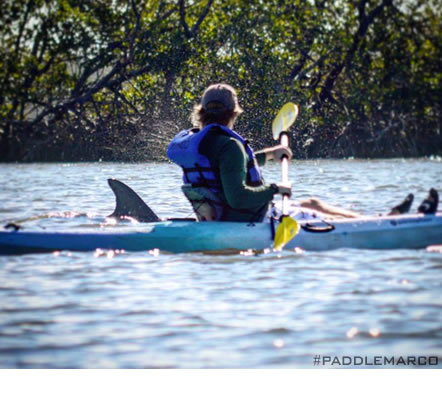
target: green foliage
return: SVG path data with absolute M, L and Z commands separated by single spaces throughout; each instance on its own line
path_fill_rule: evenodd
M 280 106 L 290 100 L 302 106 L 293 146 L 297 157 L 333 157 L 346 156 L 375 157 L 438 154 L 442 152 L 442 117 L 441 78 L 442 8 L 438 1 L 360 0 L 355 1 L 333 0 L 225 0 L 5 0 L 0 17 L 0 160 L 138 160 L 163 158 L 166 144 L 177 131 L 189 125 L 189 114 L 206 86 L 217 81 L 227 82 L 237 88 L 245 113 L 238 121 L 238 130 L 247 134 L 256 148 L 271 144 L 270 123 Z

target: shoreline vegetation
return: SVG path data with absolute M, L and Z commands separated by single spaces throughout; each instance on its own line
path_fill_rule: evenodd
M 218 2 L 211 0 L 117 0 L 113 2 L 90 0 L 6 0 L 0 18 L 0 162 L 72 161 L 164 161 L 167 143 L 178 131 L 190 126 L 189 113 L 206 86 L 214 82 L 226 82 L 238 89 L 239 101 L 246 112 L 238 119 L 237 127 L 256 149 L 272 145 L 271 122 L 280 107 L 289 100 L 300 104 L 300 115 L 294 128 L 292 146 L 295 158 L 373 158 L 442 156 L 442 7 L 438 1 L 361 0 L 353 1 L 250 0 L 229 0 Z

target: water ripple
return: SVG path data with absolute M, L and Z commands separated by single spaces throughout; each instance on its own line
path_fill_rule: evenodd
M 204 254 L 200 253 L 176 255 L 163 252 L 119 253 L 82 253 L 62 252 L 0 258 L 0 368 L 233 368 L 312 367 L 313 354 L 406 355 L 410 354 L 442 356 L 441 254 L 422 250 L 377 251 L 342 249 L 326 252 L 297 252 L 287 249 L 281 253 Z M 169 164 L 105 164 L 76 163 L 72 164 L 2 164 L 0 174 L 9 178 L 2 182 L 0 193 L 0 222 L 21 220 L 28 230 L 83 230 L 106 225 L 105 229 L 129 229 L 140 225 L 122 224 L 111 228 L 104 217 L 113 211 L 114 198 L 105 180 L 112 176 L 132 186 L 161 217 L 191 215 L 191 208 L 180 192 L 180 171 Z M 430 187 L 440 188 L 440 162 L 423 159 L 408 160 L 293 161 L 290 172 L 295 198 L 313 196 L 364 213 L 384 213 L 411 192 L 421 201 Z M 268 182 L 279 181 L 279 165 L 270 163 L 263 168 Z

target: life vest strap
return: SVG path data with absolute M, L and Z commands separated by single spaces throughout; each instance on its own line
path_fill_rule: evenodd
M 209 167 L 202 167 L 197 163 L 195 163 L 195 167 L 186 168 L 182 167 L 183 172 L 186 182 L 192 182 L 193 187 L 201 187 L 216 188 L 220 188 L 221 185 L 218 179 L 213 179 L 207 178 L 204 174 L 204 172 L 208 172 L 214 174 L 215 170 Z M 192 173 L 196 173 L 199 174 L 199 182 L 194 182 L 188 175 Z

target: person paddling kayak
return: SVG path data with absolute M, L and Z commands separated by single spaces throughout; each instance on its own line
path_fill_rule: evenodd
M 255 153 L 244 138 L 232 129 L 236 120 L 243 111 L 239 104 L 234 88 L 226 84 L 215 84 L 208 87 L 203 94 L 201 103 L 194 107 L 191 119 L 196 128 L 183 131 L 176 135 L 168 146 L 167 154 L 170 160 L 182 167 L 184 184 L 182 190 L 190 202 L 199 220 L 238 221 L 257 222 L 262 221 L 275 194 L 284 194 L 291 195 L 291 186 L 276 183 L 266 184 L 259 167 L 269 160 L 280 160 L 284 155 L 291 160 L 292 154 L 290 148 L 280 145 L 268 148 Z
M 168 147 L 167 154 L 170 160 L 179 165 L 183 171 L 183 182 L 182 191 L 191 203 L 198 220 L 206 220 L 248 222 L 262 222 L 267 214 L 277 218 L 278 210 L 274 206 L 272 212 L 267 212 L 275 194 L 291 196 L 291 185 L 284 185 L 279 183 L 265 184 L 259 166 L 270 160 L 280 161 L 285 155 L 290 161 L 292 157 L 291 148 L 280 145 L 267 148 L 255 153 L 244 138 L 232 129 L 236 120 L 243 111 L 239 104 L 235 89 L 228 84 L 217 83 L 209 86 L 204 92 L 200 103 L 194 107 L 191 117 L 194 128 L 182 131 L 173 138 Z M 321 219 L 360 218 L 362 215 L 350 210 L 328 204 L 316 198 L 310 198 L 291 203 L 289 214 L 295 219 Z M 438 200 L 437 193 L 433 188 L 424 206 L 419 206 L 419 212 L 436 213 Z M 388 215 L 402 214 L 409 211 L 414 196 L 410 194 L 402 203 L 392 209 Z

